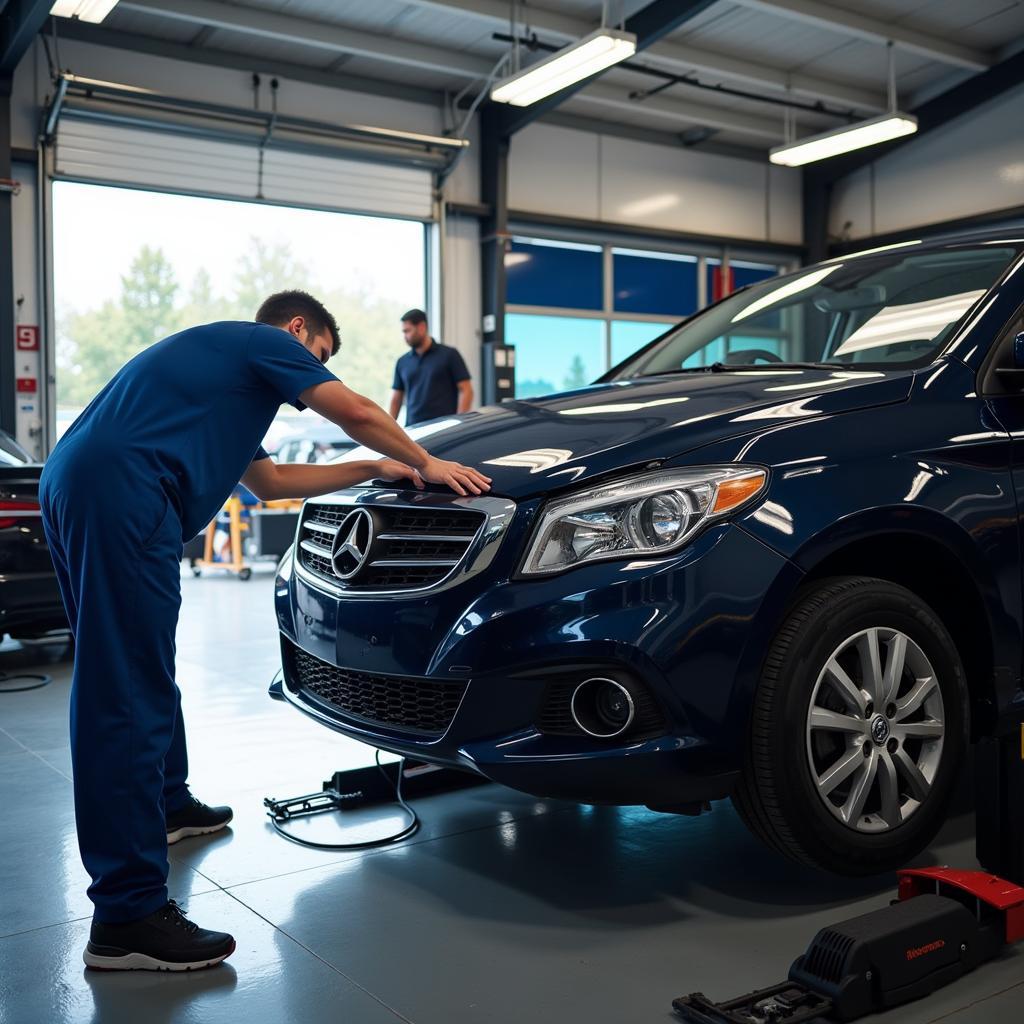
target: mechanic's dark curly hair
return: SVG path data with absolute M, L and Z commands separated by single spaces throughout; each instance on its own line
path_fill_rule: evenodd
M 282 291 L 269 296 L 261 305 L 255 316 L 256 322 L 281 327 L 297 316 L 303 317 L 313 334 L 319 334 L 326 330 L 330 332 L 332 340 L 332 355 L 336 355 L 340 348 L 339 330 L 335 318 L 319 300 L 303 290 L 294 289 Z

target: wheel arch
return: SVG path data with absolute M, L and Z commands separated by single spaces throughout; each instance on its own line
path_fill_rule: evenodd
M 1005 615 L 995 578 L 978 557 L 975 543 L 954 524 L 933 513 L 910 516 L 900 509 L 898 519 L 875 523 L 871 530 L 856 537 L 844 536 L 834 543 L 819 537 L 795 558 L 805 574 L 794 602 L 808 589 L 826 578 L 842 576 L 866 576 L 886 580 L 910 590 L 933 609 L 953 639 L 963 664 L 970 704 L 973 740 L 992 733 L 996 729 L 1001 687 L 1008 672 L 1015 676 L 1017 665 L 1000 663 L 1011 654 L 1000 649 L 995 618 Z

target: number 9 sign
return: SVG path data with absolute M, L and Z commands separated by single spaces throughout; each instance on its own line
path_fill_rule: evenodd
M 39 327 L 36 325 L 18 325 L 16 328 L 16 349 L 20 351 L 37 351 L 39 348 Z

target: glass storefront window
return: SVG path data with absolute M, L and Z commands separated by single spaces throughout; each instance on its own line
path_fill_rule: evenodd
M 691 314 L 697 310 L 697 258 L 692 256 L 660 253 L 648 253 L 622 249 L 612 249 L 614 284 L 614 308 L 616 312 L 674 316 L 683 317 Z
M 510 313 L 506 315 L 505 326 L 506 342 L 516 347 L 516 398 L 528 398 L 568 390 L 589 384 L 605 371 L 605 325 L 604 320 Z
M 652 322 L 615 320 L 611 322 L 611 364 L 614 366 L 660 335 L 672 328 L 673 324 Z
M 701 295 L 710 303 L 721 283 L 721 261 L 718 257 L 625 248 L 594 244 L 515 237 L 505 256 L 507 287 L 506 341 L 516 348 L 516 397 L 527 398 L 569 390 L 591 382 L 699 310 Z M 688 356 L 685 366 L 700 365 L 726 359 L 728 355 L 753 350 L 785 357 L 789 338 L 778 312 L 770 311 L 754 325 L 744 325 L 744 333 L 712 339 L 703 349 Z M 776 276 L 781 268 L 776 264 L 730 260 L 734 290 Z M 579 315 L 593 310 L 595 317 Z
M 740 261 L 730 261 L 729 265 L 732 272 L 733 284 L 733 291 L 778 275 L 780 268 L 774 265 L 766 264 L 757 264 Z M 716 278 L 721 266 L 721 261 L 710 257 L 706 262 L 707 288 L 708 302 L 714 301 L 716 294 Z
M 513 239 L 505 256 L 507 283 L 507 302 L 512 305 L 539 306 L 572 309 L 600 310 L 603 304 L 602 273 L 603 252 L 600 246 L 572 243 L 558 243 L 539 240 Z

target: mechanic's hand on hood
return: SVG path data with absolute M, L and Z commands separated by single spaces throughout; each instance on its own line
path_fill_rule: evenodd
M 413 468 L 399 461 L 388 458 L 381 458 L 377 463 L 378 468 L 375 477 L 389 482 L 406 479 L 411 481 L 419 489 L 423 489 L 424 485 L 419 473 Z
M 457 463 L 429 457 L 428 461 L 419 471 L 424 481 L 446 485 L 460 495 L 484 493 L 490 489 L 491 478 L 485 476 L 476 470 Z

